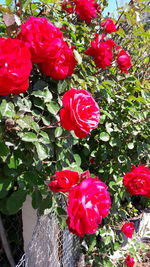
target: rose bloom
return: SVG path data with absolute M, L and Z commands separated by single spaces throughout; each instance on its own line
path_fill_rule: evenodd
M 56 57 L 52 60 L 51 58 L 47 58 L 46 61 L 43 62 L 39 64 L 40 69 L 43 74 L 51 77 L 56 80 L 63 80 L 67 77 L 72 75 L 74 71 L 74 69 L 77 63 L 74 56 L 73 52 L 73 48 L 70 48 L 67 43 L 68 42 L 64 42 Z
M 124 186 L 126 186 L 128 192 L 132 195 L 143 195 L 150 198 L 150 171 L 145 165 L 141 165 L 137 167 L 136 166 L 132 166 L 132 168 L 130 172 L 125 174 L 125 175 L 123 178 L 123 182 Z
M 96 232 L 99 224 L 101 223 L 103 217 L 107 217 L 111 203 L 110 196 L 107 190 L 107 186 L 101 181 L 97 177 L 93 178 L 89 177 L 91 178 L 84 179 L 79 185 L 74 186 L 70 192 L 69 191 L 68 202 L 67 212 L 68 214 L 67 224 L 68 226 L 70 231 L 79 236 L 84 237 L 85 234 L 92 234 Z
M 98 68 L 102 68 L 104 69 L 112 63 L 113 57 L 112 49 L 115 45 L 114 41 L 111 39 L 107 39 L 105 42 L 105 36 L 103 33 L 102 36 L 101 36 L 96 33 L 95 35 L 95 39 L 91 42 L 91 47 L 86 50 L 85 53 L 88 55 L 92 56 L 96 65 Z
M 55 180 L 50 182 L 48 185 L 51 191 L 56 193 L 57 192 L 67 192 L 75 185 L 79 182 L 81 178 L 80 177 L 79 173 L 74 171 L 68 170 L 64 170 L 62 171 L 56 171 L 55 174 Z
M 97 3 L 94 2 L 94 0 L 74 0 L 74 2 L 76 5 L 75 10 L 81 20 L 82 18 L 87 24 L 91 23 L 92 18 L 98 17 L 97 16 L 97 12 L 101 11 L 100 10 Z
M 125 260 L 125 264 L 129 267 L 133 267 L 135 263 L 134 258 L 128 255 Z
M 132 222 L 128 222 L 130 223 L 125 223 L 122 227 L 121 231 L 125 234 L 126 237 L 131 238 L 132 238 L 132 237 L 134 230 L 134 223 Z
M 61 5 L 62 10 L 66 11 L 69 15 L 70 14 L 74 12 L 74 7 L 69 0 L 65 0 L 67 1 L 63 1 L 63 3 Z
M 117 29 L 115 23 L 112 21 L 114 20 L 112 20 L 108 18 L 109 19 L 105 19 L 107 20 L 105 21 L 100 24 L 104 29 L 106 33 L 112 33 L 117 31 Z
M 26 45 L 21 41 L 17 39 L 7 38 L 0 38 L 0 95 L 17 94 L 23 93 L 27 91 L 29 84 L 29 77 L 32 67 L 31 60 L 31 56 L 29 51 Z
M 52 59 L 56 57 L 58 52 L 62 45 L 63 41 L 62 34 L 59 28 L 58 28 L 50 22 L 46 18 L 42 17 L 30 17 L 26 22 L 21 25 L 21 30 L 17 37 L 17 38 L 22 40 L 26 43 L 29 48 L 30 52 L 31 52 L 32 60 L 34 63 L 38 63 L 42 62 L 46 60 L 48 56 Z
M 128 69 L 132 66 L 131 59 L 131 58 L 128 52 L 123 49 L 121 49 L 118 54 L 117 58 L 117 62 L 120 70 L 122 71 L 120 72 L 128 73 Z
M 62 99 L 63 105 L 64 106 L 60 111 L 60 118 L 61 126 L 67 130 L 71 131 L 72 130 L 74 131 L 77 137 L 81 138 L 85 138 L 90 131 L 98 127 L 98 125 L 100 117 L 99 107 L 97 103 L 95 101 L 90 93 L 83 89 L 81 90 L 77 90 L 73 88 L 70 89 L 70 90 L 65 93 Z

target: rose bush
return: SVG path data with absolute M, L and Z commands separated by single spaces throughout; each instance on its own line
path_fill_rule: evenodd
M 86 234 L 91 234 L 95 233 L 98 227 L 102 220 L 102 218 L 107 216 L 110 208 L 111 204 L 110 196 L 107 190 L 107 186 L 103 182 L 98 179 L 98 177 L 93 178 L 89 177 L 91 178 L 84 179 L 79 185 L 74 186 L 70 192 L 69 191 L 68 201 L 68 205 L 67 210 L 68 216 L 67 223 L 70 230 L 72 232 L 82 237 Z
M 132 238 L 132 237 L 134 230 L 134 223 L 132 222 L 127 222 L 129 223 L 125 223 L 122 227 L 121 230 L 125 235 L 126 237 L 131 238 Z
M 144 30 L 143 26 L 136 21 L 137 9 L 144 10 L 144 4 L 140 1 L 133 6 L 127 13 L 124 8 L 117 21 L 117 30 L 113 35 L 113 39 L 103 33 L 109 30 L 100 24 L 107 21 L 102 13 L 108 1 L 51 1 L 54 3 L 37 1 L 24 1 L 13 10 L 14 4 L 9 6 L 9 11 L 6 17 L 13 16 L 10 12 L 21 14 L 22 25 L 20 30 L 18 19 L 15 25 L 8 27 L 6 19 L 0 15 L 1 36 L 11 36 L 23 39 L 32 55 L 33 69 L 30 78 L 30 86 L 28 92 L 24 95 L 7 96 L 7 90 L 0 100 L 0 212 L 8 215 L 17 213 L 22 206 L 28 193 L 32 198 L 32 205 L 40 214 L 47 213 L 47 208 L 58 215 L 59 222 L 64 228 L 66 212 L 60 204 L 60 197 L 66 204 L 68 200 L 68 225 L 70 230 L 76 234 L 84 236 L 84 250 L 86 261 L 85 265 L 102 266 L 120 266 L 124 261 L 126 255 L 122 254 L 121 258 L 113 261 L 111 257 L 121 244 L 120 237 L 114 229 L 129 218 L 138 216 L 145 207 L 149 207 L 149 184 L 148 173 L 138 177 L 138 183 L 134 182 L 127 183 L 128 195 L 121 181 L 123 175 L 128 172 L 132 164 L 136 165 L 143 164 L 149 165 L 148 153 L 149 149 L 148 94 L 148 60 L 147 51 L 148 33 Z M 137 261 L 144 258 L 143 246 L 141 258 L 141 247 L 135 236 L 129 244 L 129 253 L 134 253 Z M 24 68 L 24 55 L 19 62 L 18 52 L 12 62 L 13 67 L 22 69 L 24 78 L 29 67 Z M 109 195 L 110 193 L 112 202 L 109 217 L 105 217 L 102 224 L 98 227 L 103 216 L 102 212 L 110 209 Z M 101 178 L 109 189 L 109 193 L 101 181 L 90 178 L 94 173 Z M 8 60 L 0 65 L 6 67 L 16 49 L 12 49 L 9 54 Z M 69 14 L 63 11 L 61 3 L 66 4 Z M 79 139 L 70 134 L 65 130 L 74 131 Z M 143 197 L 136 196 L 138 192 L 145 192 Z M 55 179 L 51 182 L 46 180 L 48 176 Z M 86 49 L 92 57 L 92 59 L 84 53 Z M 101 118 L 99 126 L 99 110 L 101 106 Z M 70 171 L 65 176 L 61 169 Z M 2 71 L 3 81 L 4 85 L 5 71 Z M 102 191 L 97 187 L 96 182 L 101 185 Z M 99 13 L 99 3 L 101 6 L 102 14 Z M 47 181 L 49 186 L 53 190 L 47 190 Z M 91 175 L 87 171 L 82 173 L 86 169 L 90 169 Z M 14 83 L 13 79 L 13 83 L 9 83 L 9 90 Z M 94 33 L 96 33 L 96 38 L 92 41 Z M 18 76 L 16 75 L 14 80 L 18 82 Z M 91 41 L 91 48 L 86 48 Z M 133 67 L 130 69 L 132 57 Z M 51 191 L 56 192 L 61 194 L 52 194 Z M 6 9 L 0 6 L 1 11 Z M 138 190 L 134 184 L 138 184 Z M 97 197 L 103 195 L 103 199 Z M 129 193 L 128 187 L 132 189 Z M 77 5 L 79 10 L 77 15 Z
M 8 38 L 0 38 L 0 95 L 17 94 L 23 93 L 26 92 L 29 86 L 29 76 L 32 70 L 31 57 L 30 53 L 26 45 L 21 41 L 16 39 Z
M 137 167 L 133 165 L 131 171 L 131 172 L 125 174 L 125 175 L 123 178 L 123 183 L 125 187 L 126 187 L 128 192 L 132 195 L 143 195 L 148 197 L 149 199 L 150 197 L 150 170 L 144 165 L 140 165 Z
M 80 138 L 84 138 L 89 134 L 91 130 L 97 128 L 99 123 L 100 115 L 99 109 L 98 105 L 93 98 L 92 95 L 85 90 L 77 90 L 73 88 L 70 89 L 70 90 L 65 93 L 62 99 L 63 105 L 64 106 L 60 111 L 60 119 L 62 127 L 69 131 L 73 130 L 75 132 L 76 136 Z

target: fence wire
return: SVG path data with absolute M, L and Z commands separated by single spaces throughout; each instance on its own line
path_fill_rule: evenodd
M 39 217 L 33 233 L 32 238 L 24 255 L 16 266 L 17 267 L 42 267 L 40 266 L 49 267 L 76 267 L 78 264 L 80 256 L 80 238 L 74 235 L 67 230 L 69 229 L 62 230 L 59 225 L 56 215 L 52 213 L 48 215 L 44 215 Z

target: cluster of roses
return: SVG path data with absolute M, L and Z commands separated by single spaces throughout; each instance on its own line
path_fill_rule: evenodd
M 107 191 L 107 186 L 101 181 L 96 177 L 91 179 L 89 171 L 85 171 L 84 173 L 80 174 L 77 172 L 69 170 L 62 171 L 56 171 L 55 175 L 55 179 L 49 183 L 49 187 L 52 192 L 68 192 L 68 218 L 67 222 L 70 229 L 75 233 L 81 236 L 83 236 L 88 233 L 94 233 L 96 230 L 98 225 L 101 221 L 102 217 L 107 216 L 111 203 L 109 194 Z M 123 178 L 123 183 L 126 187 L 128 191 L 131 195 L 142 195 L 150 197 L 150 170 L 144 165 L 137 166 L 132 166 L 131 172 L 125 174 Z M 130 222 L 124 224 L 121 230 L 128 238 L 132 238 L 134 230 L 134 222 Z
M 127 189 L 128 192 L 132 195 L 142 195 L 146 197 L 150 198 L 150 171 L 145 165 L 141 165 L 137 167 L 136 166 L 132 166 L 131 172 L 125 174 L 125 175 L 123 178 L 123 184 Z M 131 238 L 134 231 L 134 224 L 133 222 L 129 222 L 129 223 L 124 224 L 122 228 L 122 232 L 127 236 L 125 237 Z M 128 255 L 125 261 L 126 265 L 129 267 L 133 267 L 135 263 L 134 258 L 129 255 Z
M 81 174 L 77 172 L 69 170 L 62 171 L 56 171 L 55 175 L 55 179 L 49 183 L 49 187 L 52 192 L 61 192 L 68 193 L 68 199 L 67 212 L 68 216 L 67 223 L 70 231 L 82 237 L 86 234 L 91 234 L 95 233 L 98 227 L 102 220 L 102 218 L 107 216 L 111 205 L 110 195 L 107 190 L 107 186 L 97 177 L 94 178 L 90 177 L 90 173 L 87 171 Z
M 128 73 L 128 69 L 132 66 L 131 61 L 130 54 L 119 46 L 116 46 L 115 42 L 111 39 L 106 39 L 106 35 L 104 34 L 101 36 L 96 33 L 95 35 L 95 39 L 91 42 L 91 47 L 86 50 L 85 53 L 93 57 L 95 63 L 98 68 L 102 68 L 104 69 L 111 65 L 111 64 L 113 60 L 113 48 L 115 48 L 115 52 L 117 53 L 117 58 L 116 60 L 118 65 L 121 72 Z M 86 0 L 75 0 L 71 3 L 70 1 L 66 1 L 62 3 L 62 9 L 66 11 L 70 14 L 71 13 L 76 12 L 81 19 L 85 20 L 86 23 L 90 23 L 92 18 L 93 18 L 97 16 L 97 12 L 100 12 L 100 9 L 97 3 L 96 3 L 92 0 L 84 1 Z M 102 22 L 101 25 L 102 29 L 103 28 L 106 33 L 112 33 L 117 31 L 117 28 L 113 21 L 109 18 Z M 74 6 L 72 3 L 75 3 L 75 8 Z
M 63 36 L 59 28 L 54 25 L 45 18 L 30 17 L 26 22 L 21 25 L 21 30 L 15 39 L 9 38 L 0 38 L 0 95 L 6 95 L 11 93 L 16 94 L 23 93 L 28 89 L 29 83 L 29 76 L 32 69 L 32 63 L 36 63 L 39 67 L 43 74 L 50 76 L 56 80 L 60 80 L 64 79 L 72 74 L 76 65 L 76 61 L 73 54 L 73 47 L 69 47 L 67 43 L 63 38 Z
M 90 177 L 89 171 L 84 171 L 86 172 L 80 174 L 77 172 L 69 170 L 65 170 L 63 171 L 56 171 L 54 178 L 48 185 L 51 191 L 55 193 L 62 192 L 67 194 L 68 198 L 67 211 L 68 217 L 66 221 L 70 231 L 82 237 L 86 234 L 91 234 L 95 233 L 97 229 L 103 218 L 107 216 L 111 205 L 110 195 L 107 190 L 107 186 L 97 177 L 94 178 Z M 131 172 L 125 174 L 123 178 L 123 183 L 126 187 L 129 193 L 133 195 L 142 195 L 150 197 L 150 172 L 148 168 L 144 165 L 137 166 L 132 166 Z M 132 238 L 134 230 L 134 222 L 128 222 L 123 225 L 121 229 L 127 238 Z M 125 260 L 126 266 L 133 267 L 135 262 L 133 257 L 128 255 Z
M 117 53 L 117 63 L 121 72 L 128 73 L 128 69 L 132 66 L 131 61 L 130 54 L 119 46 L 116 46 L 115 42 L 111 39 L 106 39 L 106 35 L 105 34 L 99 35 L 96 32 L 95 36 L 95 38 L 92 42 L 91 40 L 91 47 L 86 50 L 85 53 L 88 55 L 92 56 L 97 67 L 100 68 L 105 69 L 112 64 L 113 58 L 113 48 L 115 48 L 115 53 Z
M 59 29 L 56 27 L 45 18 L 36 18 L 32 17 L 22 24 L 20 32 L 17 37 L 19 39 L 4 38 L 0 38 L 0 53 L 1 63 L 0 86 L 0 95 L 6 95 L 11 93 L 18 94 L 27 90 L 28 86 L 28 80 L 32 67 L 31 61 L 37 63 L 44 74 L 59 80 L 64 79 L 73 73 L 76 63 L 72 50 L 64 40 Z M 104 42 L 104 37 L 103 35 L 100 41 L 98 35 L 96 35 L 97 42 L 93 41 L 91 42 L 92 47 L 87 50 L 86 53 L 93 56 L 97 66 L 104 68 L 109 65 L 112 60 L 112 53 L 111 48 L 115 45 L 111 39 Z M 126 69 L 127 55 L 121 54 L 124 50 L 121 50 L 117 58 L 122 70 Z M 105 28 L 109 31 L 110 24 L 110 20 L 105 23 Z M 31 52 L 31 60 L 30 60 L 30 54 Z M 20 38 L 23 42 L 19 41 Z M 7 84 L 5 82 L 7 78 Z
M 25 93 L 29 85 L 29 76 L 32 69 L 32 63 L 36 63 L 43 74 L 51 77 L 56 80 L 62 80 L 73 74 L 75 67 L 77 63 L 73 53 L 73 47 L 69 47 L 68 43 L 64 39 L 62 33 L 59 28 L 54 25 L 45 18 L 30 17 L 26 22 L 22 24 L 20 32 L 15 39 L 9 38 L 0 38 L 0 95 Z M 112 39 L 106 39 L 105 34 L 99 35 L 96 32 L 95 38 L 91 43 L 91 47 L 85 51 L 86 54 L 92 56 L 97 67 L 104 69 L 111 65 L 113 58 L 113 48 L 116 48 L 118 66 L 122 72 L 128 73 L 128 70 L 131 66 L 131 60 L 129 54 L 119 46 L 117 46 Z M 108 19 L 100 24 L 107 33 L 116 32 L 116 27 L 111 19 Z M 78 5 L 84 6 L 82 2 Z
M 70 47 L 64 39 L 62 33 L 59 28 L 54 25 L 45 18 L 43 16 L 42 18 L 30 17 L 26 22 L 21 25 L 21 30 L 17 37 L 21 40 L 25 42 L 29 49 L 31 54 L 31 59 L 33 63 L 37 63 L 40 69 L 45 75 L 50 76 L 56 80 L 60 80 L 64 79 L 68 76 L 72 75 L 73 72 L 76 65 L 76 61 L 73 54 L 73 47 Z

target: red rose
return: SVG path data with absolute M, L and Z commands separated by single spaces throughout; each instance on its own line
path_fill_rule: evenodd
M 96 65 L 98 68 L 102 68 L 104 69 L 112 63 L 113 58 L 112 49 L 115 45 L 114 41 L 111 39 L 103 40 L 105 39 L 105 35 L 103 33 L 102 36 L 101 36 L 96 33 L 95 35 L 95 39 L 91 42 L 91 47 L 86 50 L 85 53 L 88 55 L 92 56 Z
M 33 62 L 38 63 L 45 61 L 48 57 L 52 58 L 52 59 L 56 57 L 58 52 L 62 45 L 63 41 L 62 34 L 59 28 L 58 28 L 46 19 L 47 18 L 41 17 L 30 17 L 26 22 L 21 25 L 21 30 L 19 34 L 18 33 L 18 38 L 24 41 L 28 46 L 30 50 Z
M 132 66 L 131 61 L 131 59 L 129 53 L 123 49 L 118 53 L 117 60 L 117 62 L 120 70 L 122 71 L 120 72 L 128 73 L 128 69 Z
M 89 132 L 93 129 L 97 128 L 99 123 L 100 115 L 98 104 L 95 101 L 90 93 L 83 89 L 82 90 L 78 90 L 71 88 L 70 90 L 65 93 L 62 99 L 63 105 L 65 107 L 60 110 L 60 119 L 62 127 L 69 131 L 73 130 L 78 138 L 85 138 Z
M 31 56 L 29 51 L 26 45 L 21 41 L 17 39 L 7 38 L 0 38 L 0 95 L 17 94 L 23 93 L 27 91 L 29 84 L 29 76 L 32 68 L 31 59 L 30 61 Z
M 54 192 L 68 192 L 72 187 L 73 186 L 77 184 L 80 180 L 80 176 L 78 172 L 73 171 L 69 170 L 65 170 L 63 171 L 56 171 L 55 174 L 55 180 L 50 182 L 48 185 L 51 191 Z
M 134 223 L 132 222 L 128 222 L 130 223 L 126 223 L 122 226 L 121 231 L 124 233 L 126 237 L 131 238 L 132 238 L 132 237 L 134 230 Z
M 101 23 L 100 25 L 103 27 L 104 27 L 105 32 L 110 33 L 118 31 L 117 30 L 116 26 L 113 21 L 114 20 L 108 19 L 107 20 Z
M 101 223 L 103 217 L 107 217 L 111 203 L 110 196 L 107 190 L 107 186 L 101 181 L 97 177 L 93 178 L 89 177 L 91 178 L 84 179 L 79 185 L 74 186 L 70 192 L 69 191 L 68 201 L 68 205 L 67 209 L 68 215 L 67 223 L 70 231 L 82 237 L 86 234 L 92 234 L 96 232 L 99 224 Z
M 95 0 L 74 0 L 74 2 L 76 5 L 75 10 L 78 15 L 80 19 L 82 19 L 87 23 L 91 23 L 92 18 L 98 17 L 97 16 L 97 12 L 99 12 L 98 5 L 93 1 Z
M 125 260 L 125 264 L 129 267 L 133 267 L 135 263 L 134 258 L 128 255 Z
M 74 12 L 74 7 L 69 0 L 67 0 L 63 2 L 61 6 L 63 8 L 61 9 L 69 13 L 70 14 Z
M 145 165 L 141 165 L 137 167 L 136 166 L 132 166 L 131 172 L 125 174 L 125 175 L 123 178 L 123 183 L 126 187 L 128 191 L 131 195 L 142 195 L 146 196 L 150 198 L 150 171 Z
M 61 48 L 54 59 L 52 59 L 48 57 L 47 60 L 39 64 L 40 69 L 43 73 L 43 74 L 51 77 L 56 80 L 62 80 L 66 78 L 67 77 L 72 75 L 77 62 L 76 63 L 72 49 L 74 48 L 69 48 L 67 42 L 64 42 Z

